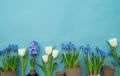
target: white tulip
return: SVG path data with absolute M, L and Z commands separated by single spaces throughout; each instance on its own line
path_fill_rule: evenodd
M 46 64 L 48 61 L 48 55 L 43 55 L 42 58 L 42 59 Z
M 18 54 L 22 57 L 25 55 L 26 49 L 18 49 Z
M 45 46 L 45 51 L 47 55 L 50 55 L 52 53 L 53 47 L 49 46 L 47 46 L 46 48 Z
M 109 40 L 108 39 L 108 43 L 113 47 L 117 47 L 117 38 L 113 38 Z
M 57 50 L 53 50 L 52 54 L 53 58 L 57 58 L 59 54 L 59 51 Z

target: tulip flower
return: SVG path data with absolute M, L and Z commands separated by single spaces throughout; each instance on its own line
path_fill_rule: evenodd
M 55 58 L 57 58 L 59 53 L 59 51 L 54 49 L 56 48 L 54 47 L 49 46 L 45 47 L 45 50 L 46 54 L 42 56 L 42 64 L 34 63 L 38 65 L 38 67 L 40 67 L 43 71 L 45 75 L 46 76 L 54 76 L 52 75 L 53 73 L 53 72 L 55 69 L 57 65 L 56 61 L 55 63 Z
M 18 53 L 22 58 L 25 54 L 26 49 L 18 49 Z
M 117 38 L 113 38 L 109 40 L 108 39 L 108 43 L 111 44 L 109 45 L 115 48 L 116 46 L 117 48 Z
M 26 66 L 28 55 L 27 56 L 28 52 L 27 49 L 23 48 L 25 49 L 18 49 L 18 54 L 21 56 L 22 60 L 22 76 L 26 76 L 24 75 Z
M 42 58 L 42 59 L 46 64 L 48 61 L 48 55 L 43 55 Z
M 59 53 L 59 51 L 57 50 L 53 50 L 52 55 L 53 58 L 57 58 Z
M 49 46 L 47 46 L 46 48 L 45 46 L 45 51 L 47 55 L 50 55 L 52 53 L 53 47 Z

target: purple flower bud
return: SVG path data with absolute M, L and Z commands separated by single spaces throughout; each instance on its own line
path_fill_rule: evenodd
M 70 47 L 67 43 L 66 46 L 66 50 L 70 50 Z
M 112 56 L 112 52 L 110 50 L 107 55 L 110 56 Z
M 91 45 L 87 44 L 87 50 L 90 51 L 90 46 Z
M 100 53 L 101 50 L 97 47 L 96 48 L 96 52 L 99 53 Z
M 84 53 L 87 55 L 91 52 L 89 50 L 86 46 L 84 49 Z
M 105 52 L 104 51 L 100 51 L 101 57 L 104 58 L 105 58 Z

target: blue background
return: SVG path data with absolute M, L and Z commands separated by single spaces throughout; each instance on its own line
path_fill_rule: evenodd
M 93 49 L 92 51 L 94 51 L 94 49 L 97 45 L 99 47 L 106 52 L 110 49 L 109 48 L 106 43 L 105 41 L 111 38 L 116 37 L 119 39 L 120 33 L 120 0 L 0 0 L 0 49 L 2 49 L 8 45 L 9 44 L 17 44 L 21 48 L 25 48 L 29 46 L 30 42 L 34 40 L 38 42 L 40 46 L 41 50 L 40 49 L 39 55 L 37 59 L 38 62 L 41 63 L 40 57 L 45 54 L 44 49 L 45 46 L 49 45 L 54 46 L 55 44 L 60 51 L 61 54 L 61 43 L 70 41 L 74 43 L 76 46 L 85 45 L 89 43 Z M 83 59 L 80 63 L 82 67 L 82 76 L 86 76 L 85 65 L 81 63 L 83 63 Z M 63 64 L 59 64 L 59 66 L 56 70 L 56 71 L 60 71 L 64 70 L 64 66 Z M 40 76 L 44 76 L 42 71 L 37 66 L 36 69 Z M 27 66 L 26 74 L 30 71 L 29 62 Z M 21 67 L 19 67 L 18 70 L 18 76 L 21 76 Z M 117 70 L 115 75 L 116 76 L 117 76 Z

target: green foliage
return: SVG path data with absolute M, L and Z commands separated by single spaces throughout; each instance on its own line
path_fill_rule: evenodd
M 34 64 L 35 58 L 33 56 L 30 60 L 30 69 L 33 70 L 34 68 Z
M 51 54 L 50 56 L 49 54 L 48 58 L 48 62 L 46 64 L 42 59 L 42 65 L 41 65 L 37 63 L 35 64 L 42 69 L 45 75 L 46 76 L 52 76 L 53 71 L 56 69 L 57 65 L 57 64 L 54 60 Z
M 102 58 L 100 54 L 96 56 L 92 57 L 91 56 L 89 53 L 86 57 L 85 55 L 85 61 L 87 72 L 91 75 L 95 74 L 99 74 L 102 67 L 105 61 L 104 62 L 104 58 Z
M 18 63 L 19 63 L 19 59 L 18 55 L 11 55 L 6 53 L 6 54 L 3 55 L 2 58 L 3 71 L 7 72 L 10 71 L 16 71 Z
M 79 65 L 80 58 L 81 52 L 81 50 L 79 53 L 75 51 L 65 51 L 67 52 L 63 52 L 62 55 L 62 61 L 64 62 L 65 66 L 66 67 L 70 68 L 74 67 L 78 67 Z

